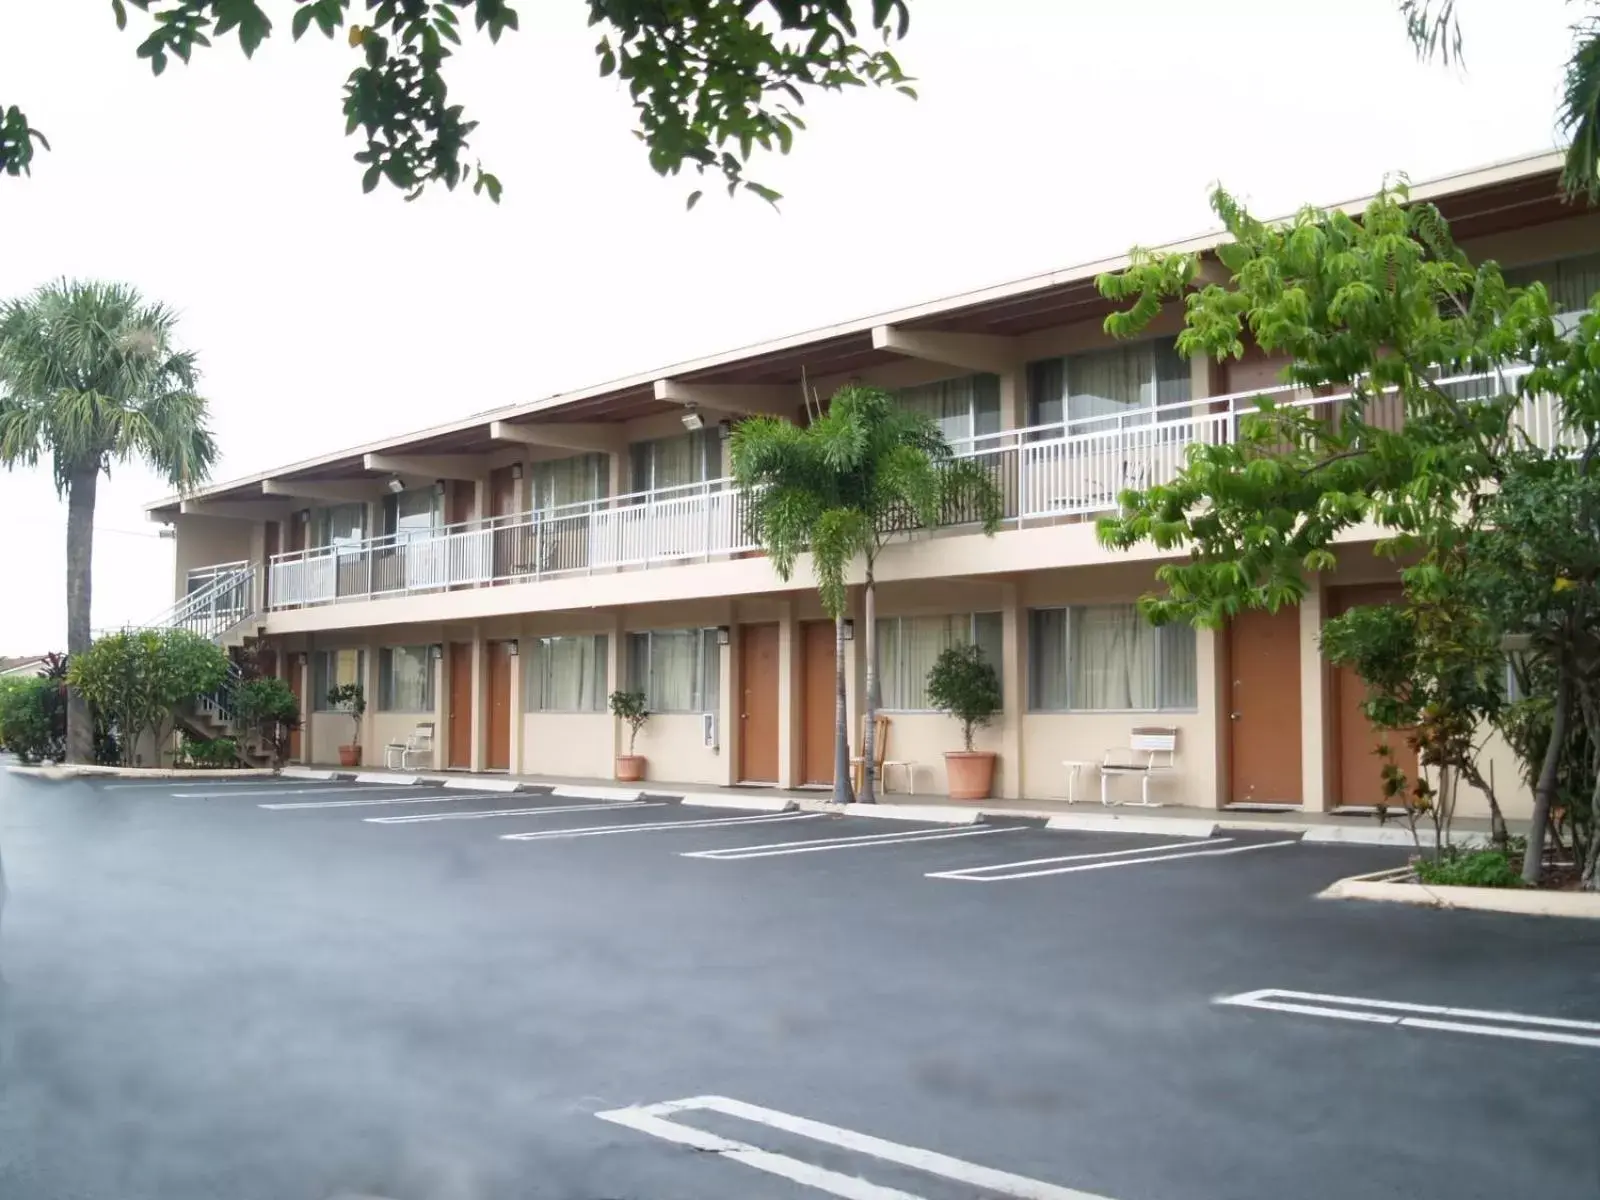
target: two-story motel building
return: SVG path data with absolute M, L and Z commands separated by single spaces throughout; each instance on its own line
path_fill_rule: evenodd
M 821 613 L 807 561 L 785 583 L 747 536 L 728 476 L 728 427 L 750 412 L 803 419 L 802 381 L 825 397 L 846 380 L 879 384 L 935 417 L 957 450 L 989 463 L 1006 496 L 1005 525 L 993 538 L 960 523 L 902 539 L 880 559 L 878 610 L 883 705 L 890 719 L 890 758 L 913 762 L 918 792 L 944 790 L 943 751 L 959 747 L 955 722 L 929 710 L 923 681 L 934 656 L 953 640 L 975 638 L 1001 670 L 1005 712 L 980 738 L 999 755 L 996 795 L 1037 798 L 1065 793 L 1064 759 L 1095 761 L 1147 724 L 1178 729 L 1177 771 L 1155 786 L 1164 801 L 1209 807 L 1274 804 L 1321 811 L 1376 803 L 1380 776 L 1358 681 L 1319 660 L 1318 627 L 1345 606 L 1395 594 L 1395 568 L 1371 553 L 1375 529 L 1350 538 L 1298 608 L 1243 616 L 1224 632 L 1146 626 L 1133 609 L 1160 559 L 1152 548 L 1110 553 L 1096 542 L 1093 521 L 1123 488 L 1170 478 L 1188 441 L 1225 437 L 1283 364 L 1255 352 L 1234 363 L 1187 362 L 1175 355 L 1176 305 L 1136 344 L 1109 340 L 1094 275 L 1122 264 L 1114 258 L 954 296 L 331 453 L 150 505 L 151 517 L 176 527 L 176 603 L 204 609 L 221 586 L 244 598 L 236 631 L 265 635 L 272 665 L 301 697 L 304 720 L 292 757 L 332 763 L 352 724 L 325 702 L 331 684 L 360 681 L 370 702 L 360 739 L 368 765 L 426 721 L 436 726 L 436 768 L 607 778 L 626 735 L 605 709 L 610 691 L 631 685 L 647 691 L 652 718 L 638 741 L 652 780 L 691 784 L 827 784 L 833 776 L 834 630 Z M 1519 279 L 1541 278 L 1564 304 L 1582 308 L 1600 287 L 1600 214 L 1559 197 L 1560 155 L 1546 154 L 1427 182 L 1412 194 L 1436 202 L 1473 258 L 1494 257 Z M 863 691 L 865 637 L 855 635 L 849 690 L 854 738 Z M 1516 813 L 1529 802 L 1502 747 L 1495 772 Z M 1532 406 L 1528 420 L 1548 426 L 1552 414 Z M 1214 235 L 1179 247 L 1209 251 Z

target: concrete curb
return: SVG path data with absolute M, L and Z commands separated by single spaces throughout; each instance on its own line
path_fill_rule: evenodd
M 559 785 L 552 788 L 550 794 L 559 797 L 579 799 L 615 800 L 627 801 L 638 800 L 643 793 L 643 789 L 633 789 L 602 786 L 587 786 Z
M 852 804 L 839 806 L 828 803 L 818 811 L 835 812 L 844 815 L 895 821 L 911 821 L 947 825 L 970 825 L 978 823 L 985 814 L 979 808 L 961 809 L 927 805 L 883 804 Z
M 1444 909 L 1471 910 L 1575 919 L 1600 920 L 1600 893 L 1590 893 L 1427 885 L 1394 881 L 1395 876 L 1410 872 L 1408 868 L 1340 879 L 1318 894 L 1323 899 L 1352 899 L 1406 904 Z
M 1087 813 L 1083 814 L 1059 814 L 1051 816 L 1045 828 L 1052 830 L 1070 830 L 1086 832 L 1115 832 L 1138 833 L 1181 838 L 1210 837 L 1216 832 L 1218 822 L 1205 819 L 1171 818 L 1105 813 Z M 1298 832 L 1293 829 L 1285 828 L 1285 832 Z
M 1317 826 L 1301 826 L 1304 830 L 1303 841 L 1307 843 L 1332 843 L 1392 846 L 1411 848 L 1414 844 L 1410 831 L 1402 827 L 1386 826 Z M 1471 832 L 1454 835 L 1453 841 L 1458 847 L 1473 848 L 1487 845 L 1489 840 L 1486 835 Z M 1425 831 L 1419 830 L 1419 840 L 1424 847 L 1435 845 L 1435 835 L 1431 829 Z M 1281 825 L 1272 828 L 1288 828 Z
M 419 776 L 412 774 L 392 774 L 381 772 L 360 772 L 353 775 L 354 782 L 366 784 L 380 784 L 392 786 L 406 786 L 418 784 L 421 780 Z
M 682 795 L 679 799 L 680 804 L 687 807 L 772 812 L 783 812 L 795 810 L 801 807 L 796 801 L 780 796 L 745 797 L 716 794 L 691 794 Z
M 523 790 L 523 785 L 516 780 L 501 778 L 492 778 L 479 781 L 472 777 L 447 777 L 442 779 L 423 779 L 427 783 L 436 783 L 446 789 L 454 789 L 492 792 L 513 793 Z
M 326 782 L 341 779 L 353 779 L 354 775 L 342 775 L 338 772 L 330 770 L 317 770 L 308 768 L 290 767 L 283 770 L 282 775 L 287 778 Z
M 78 778 L 109 778 L 162 780 L 167 779 L 271 778 L 275 773 L 267 768 L 228 769 L 128 768 L 87 764 L 35 766 L 10 765 L 6 769 L 10 774 L 56 781 Z

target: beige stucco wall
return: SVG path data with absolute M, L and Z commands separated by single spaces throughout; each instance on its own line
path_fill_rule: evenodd
M 533 774 L 606 779 L 612 776 L 614 769 L 614 719 L 608 713 L 528 713 L 523 718 L 523 746 L 522 771 Z
M 260 555 L 265 526 L 260 522 L 191 514 L 180 514 L 173 518 L 176 534 L 175 543 L 173 588 L 175 600 L 186 594 L 186 581 L 189 570 L 229 562 L 252 559 Z

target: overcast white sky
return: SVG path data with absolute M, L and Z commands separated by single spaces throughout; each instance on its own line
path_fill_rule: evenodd
M 1368 193 L 1397 169 L 1419 179 L 1549 148 L 1570 8 L 1560 0 L 1462 0 L 1468 54 L 1465 72 L 1415 63 L 1392 0 L 1126 0 L 1118 5 L 1054 0 L 912 0 L 912 33 L 899 51 L 922 99 L 859 93 L 812 103 L 793 154 L 759 160 L 752 175 L 786 194 L 779 213 L 749 195 L 731 203 L 715 191 L 691 214 L 683 206 L 693 182 L 655 177 L 634 137 L 626 94 L 598 75 L 581 0 L 523 0 L 522 31 L 496 47 L 469 45 L 453 65 L 453 95 L 482 121 L 473 149 L 506 185 L 503 204 L 442 192 L 409 206 L 387 191 L 363 197 L 338 105 L 353 53 L 341 43 L 288 41 L 289 0 L 271 4 L 281 32 L 247 64 L 233 41 L 154 80 L 102 0 L 0 0 L 0 103 L 21 105 L 54 146 L 25 179 L 0 178 L 0 296 L 17 296 L 59 275 L 122 279 L 181 310 L 183 342 L 199 352 L 226 478 L 461 415 L 856 316 L 1197 233 L 1208 226 L 1207 185 L 1219 179 L 1268 214 Z M 46 651 L 64 643 L 64 511 L 43 471 L 0 474 L 9 570 L 0 610 L 0 654 Z M 93 615 L 98 627 L 151 616 L 171 601 L 171 550 L 144 521 L 141 506 L 166 489 L 131 467 L 101 486 Z

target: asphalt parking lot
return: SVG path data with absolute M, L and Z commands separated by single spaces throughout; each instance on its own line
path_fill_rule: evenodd
M 11 1200 L 323 1200 L 340 1195 L 420 1200 L 796 1200 L 833 1195 L 866 1200 L 1278 1200 L 1282 1198 L 1600 1196 L 1600 932 L 1589 924 L 1312 899 L 1332 879 L 1401 862 L 1396 850 L 1313 844 L 1266 832 L 1202 839 L 1049 831 L 1018 823 L 954 828 L 829 815 L 745 813 L 579 794 L 535 795 L 292 780 L 53 784 L 0 775 L 0 846 L 10 890 L 0 921 L 0 1196 Z

